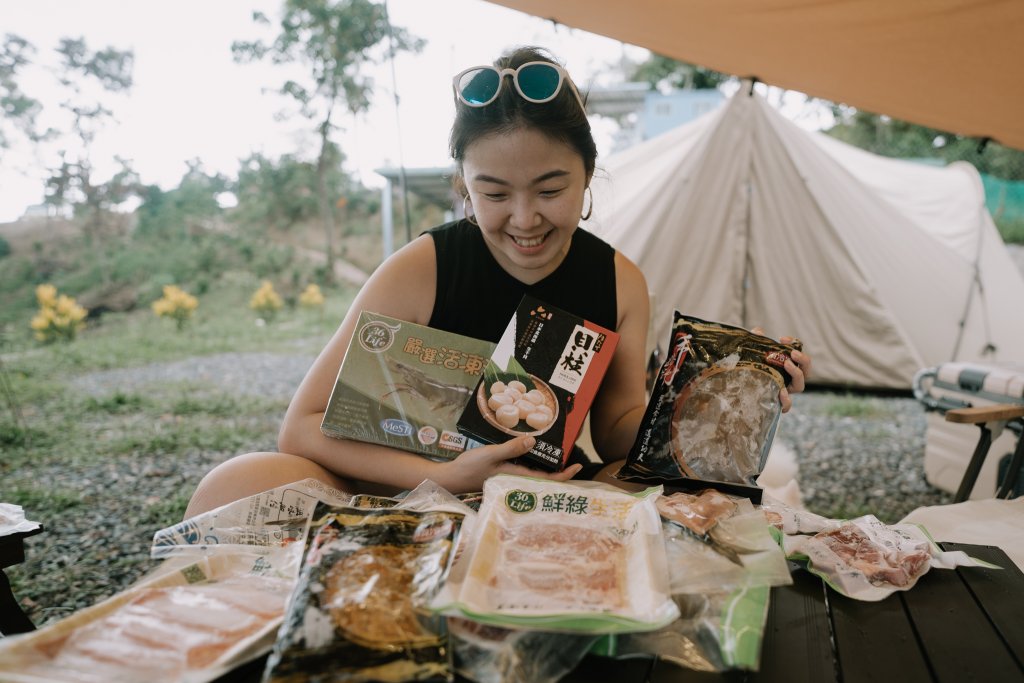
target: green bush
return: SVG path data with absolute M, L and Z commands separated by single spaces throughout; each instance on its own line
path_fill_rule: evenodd
M 1018 218 L 1014 219 L 1006 218 L 1000 218 L 995 221 L 997 227 L 1004 241 L 1008 243 L 1019 244 L 1024 244 L 1024 218 Z

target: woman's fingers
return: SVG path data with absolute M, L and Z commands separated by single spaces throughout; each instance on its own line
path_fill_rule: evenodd
M 794 351 L 792 354 L 793 359 L 800 367 L 802 375 L 805 380 L 810 376 L 811 372 L 812 360 L 809 355 L 802 351 Z
M 535 437 L 518 437 L 500 444 L 500 448 L 494 450 L 494 457 L 498 468 L 503 473 L 540 478 L 546 478 L 557 481 L 565 481 L 570 479 L 582 469 L 582 465 L 578 464 L 571 465 L 559 472 L 550 473 L 506 462 L 521 456 L 529 451 L 536 443 Z
M 784 413 L 789 412 L 792 406 L 792 401 L 788 390 L 784 388 L 779 392 L 779 398 L 781 405 L 781 411 Z
M 513 459 L 522 455 L 529 451 L 536 443 L 535 437 L 530 436 L 525 437 L 516 437 L 500 444 L 496 444 L 496 448 L 491 449 L 491 456 L 496 463 Z

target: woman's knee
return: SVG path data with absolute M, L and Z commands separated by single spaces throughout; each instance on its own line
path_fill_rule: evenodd
M 239 499 L 304 479 L 313 478 L 342 491 L 350 492 L 354 489 L 351 483 L 337 476 L 311 460 L 300 456 L 274 452 L 254 452 L 236 456 L 219 464 L 203 477 L 192 496 L 185 513 L 186 518 L 211 510 Z

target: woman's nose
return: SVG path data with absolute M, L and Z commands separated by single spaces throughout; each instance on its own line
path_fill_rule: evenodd
M 515 202 L 513 206 L 510 218 L 514 226 L 521 229 L 528 229 L 536 226 L 540 224 L 540 215 L 534 203 L 528 199 L 520 199 Z

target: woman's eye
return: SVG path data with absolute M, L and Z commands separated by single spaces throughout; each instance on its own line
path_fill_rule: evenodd
M 563 192 L 564 188 L 559 188 L 555 189 L 548 189 L 539 191 L 542 197 L 555 197 Z
M 483 196 L 490 200 L 497 201 L 501 200 L 505 198 L 505 194 L 501 193 L 484 193 Z

